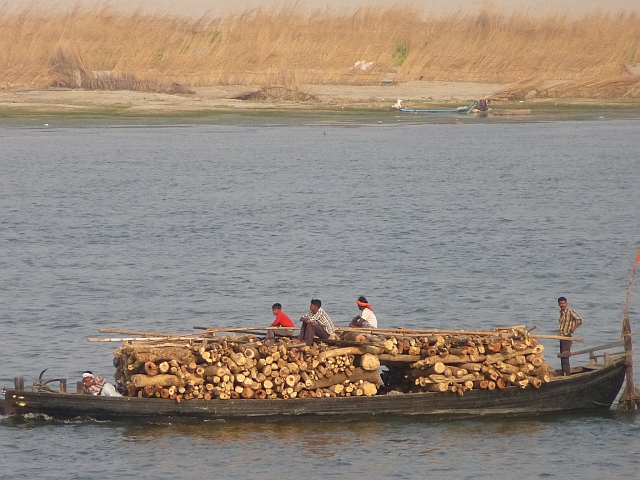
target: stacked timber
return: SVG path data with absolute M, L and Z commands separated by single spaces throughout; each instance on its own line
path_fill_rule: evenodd
M 462 395 L 469 390 L 494 390 L 509 387 L 538 388 L 554 375 L 554 370 L 545 363 L 542 346 L 522 327 L 512 327 L 493 331 L 465 333 L 441 331 L 397 331 L 345 329 L 338 338 L 308 346 L 286 337 L 271 343 L 256 335 L 193 338 L 167 339 L 156 341 L 130 340 L 115 352 L 116 381 L 121 390 L 130 396 L 170 398 L 179 401 L 194 399 L 279 399 L 357 396 L 371 396 L 380 393 L 452 392 Z M 383 383 L 378 370 L 379 366 L 385 366 Z
M 404 336 L 396 335 L 389 339 L 395 347 L 391 355 L 379 355 L 381 362 L 390 368 L 385 374 L 385 384 L 391 390 L 407 393 L 418 392 L 454 392 L 462 396 L 468 390 L 479 389 L 490 390 L 501 389 L 511 386 L 539 388 L 542 384 L 548 382 L 555 373 L 553 369 L 545 363 L 542 346 L 522 328 L 512 328 L 494 332 L 470 334 L 451 334 L 445 333 L 419 336 Z
M 308 346 L 284 339 L 268 344 L 250 334 L 239 339 L 232 337 L 174 342 L 151 343 L 130 341 L 115 352 L 114 364 L 117 368 L 115 379 L 120 389 L 130 396 L 170 398 L 179 401 L 193 399 L 282 399 L 315 397 L 371 396 L 376 394 L 382 382 L 376 368 L 380 365 L 375 356 L 345 354 L 322 356 L 330 347 L 324 344 Z

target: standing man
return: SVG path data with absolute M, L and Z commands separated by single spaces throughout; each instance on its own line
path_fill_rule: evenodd
M 567 307 L 567 300 L 564 296 L 557 299 L 560 308 L 559 327 L 558 334 L 561 336 L 571 337 L 574 331 L 583 324 L 583 319 L 573 310 Z M 568 356 L 564 357 L 561 357 L 561 365 L 564 376 L 570 375 L 570 360 Z M 560 354 L 564 353 L 569 354 L 571 349 L 572 341 L 570 340 L 560 340 Z
M 357 316 L 352 319 L 349 326 L 357 328 L 377 328 L 377 318 L 373 312 L 371 307 L 367 300 L 365 296 L 360 296 L 356 301 L 359 309 L 361 313 Z
M 311 347 L 315 335 L 321 339 L 326 339 L 336 330 L 328 314 L 322 309 L 320 299 L 311 299 L 310 312 L 300 318 L 302 325 L 300 334 L 298 339 L 304 342 Z

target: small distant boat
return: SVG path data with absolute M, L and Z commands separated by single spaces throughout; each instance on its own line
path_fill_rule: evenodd
M 399 100 L 391 107 L 397 110 L 404 113 L 468 113 L 472 110 L 477 107 L 479 101 L 475 100 L 469 105 L 464 107 L 459 107 L 455 109 L 411 109 L 402 107 L 402 100 Z

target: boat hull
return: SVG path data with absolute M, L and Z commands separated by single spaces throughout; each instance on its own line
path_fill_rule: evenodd
M 476 100 L 468 106 L 464 107 L 459 107 L 455 109 L 420 109 L 398 108 L 398 112 L 409 113 L 467 113 L 471 111 L 477 104 Z
M 609 409 L 623 385 L 626 365 L 624 361 L 619 361 L 596 370 L 577 374 L 567 378 L 555 379 L 537 389 L 512 387 L 494 391 L 470 390 L 463 396 L 448 392 L 440 393 L 389 394 L 369 397 L 352 397 L 258 400 L 190 400 L 179 403 L 173 400 L 146 398 L 112 397 L 25 391 L 5 389 L 5 415 L 42 414 L 58 419 L 89 418 L 100 420 L 128 420 L 142 422 L 157 422 L 198 421 L 224 419 L 280 419 L 310 417 L 383 417 L 407 415 L 430 416 L 436 418 L 457 418 L 496 415 L 529 416 L 543 413 L 576 410 Z

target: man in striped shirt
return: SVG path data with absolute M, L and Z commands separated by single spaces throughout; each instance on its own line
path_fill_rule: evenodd
M 306 342 L 309 346 L 313 344 L 314 335 L 322 339 L 326 339 L 336 330 L 328 314 L 322 309 L 320 299 L 311 299 L 310 312 L 300 318 L 302 325 L 300 334 L 298 338 Z
M 564 296 L 557 299 L 560 308 L 559 327 L 558 333 L 560 336 L 571 337 L 574 331 L 583 324 L 583 319 L 574 311 L 567 307 L 567 300 Z M 563 374 L 566 376 L 570 375 L 570 363 L 569 356 L 561 357 L 561 363 Z M 569 354 L 571 349 L 572 341 L 570 340 L 560 340 L 560 354 L 564 353 Z

